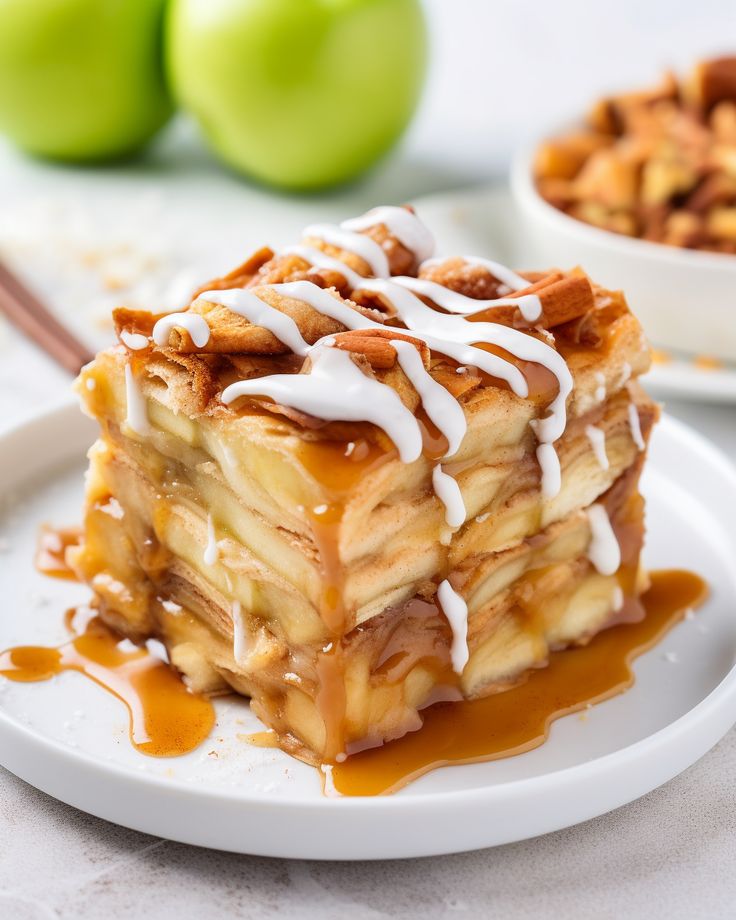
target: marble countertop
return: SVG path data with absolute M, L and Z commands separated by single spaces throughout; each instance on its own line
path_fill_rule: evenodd
M 141 918 L 192 920 L 206 918 L 297 918 L 303 920 L 366 920 L 501 917 L 517 920 L 557 917 L 606 919 L 666 917 L 670 920 L 732 917 L 736 885 L 736 785 L 733 780 L 736 757 L 736 732 L 731 732 L 713 751 L 685 773 L 640 800 L 610 814 L 570 829 L 516 844 L 447 857 L 365 863 L 323 863 L 246 857 L 189 847 L 113 826 L 56 802 L 7 773 L 0 772 L 0 915 L 11 920 L 84 920 Z
M 706 757 L 668 784 L 616 812 L 546 837 L 475 853 L 398 862 L 336 864 L 244 857 L 185 846 L 110 825 L 57 802 L 0 769 L 0 916 L 15 920 L 123 918 L 293 917 L 305 920 L 503 916 L 509 920 L 557 915 L 566 918 L 731 917 L 736 896 L 736 731 L 732 731 Z M 330 195 L 295 199 L 273 195 L 238 181 L 215 168 L 179 126 L 138 166 L 90 173 L 28 163 L 0 145 L 0 253 L 37 281 L 42 292 L 94 346 L 110 335 L 102 319 L 117 295 L 120 275 L 136 297 L 176 296 L 163 282 L 173 274 L 179 287 L 189 283 L 184 266 L 190 257 L 186 239 L 166 246 L 168 209 L 181 183 L 192 201 L 206 204 L 214 193 L 231 201 L 221 214 L 234 248 L 199 258 L 214 271 L 236 262 L 253 227 L 287 238 L 317 213 L 324 219 L 499 175 L 515 141 L 529 135 L 530 125 L 523 112 L 541 90 L 528 65 L 531 60 L 549 76 L 544 95 L 561 101 L 545 110 L 550 123 L 590 97 L 590 44 L 576 42 L 563 70 L 545 38 L 532 0 L 521 0 L 511 13 L 494 15 L 488 0 L 464 0 L 460 5 L 428 0 L 435 41 L 435 64 L 422 113 L 399 154 L 363 183 Z M 600 87 L 628 80 L 654 76 L 661 64 L 718 48 L 726 19 L 736 20 L 731 3 L 705 0 L 697 6 L 655 0 L 644 11 L 635 0 L 620 0 L 614 11 L 565 0 L 556 9 L 563 26 L 597 33 L 605 26 L 611 51 L 594 52 Z M 69 379 L 0 322 L 0 430 L 61 398 Z M 494 29 L 496 56 L 483 60 L 492 77 L 506 75 L 525 36 L 515 93 L 499 103 L 495 123 L 474 116 L 486 95 L 471 67 L 484 35 L 481 25 Z M 736 458 L 736 408 L 671 402 L 666 408 Z M 131 266 L 124 229 L 112 231 L 109 216 L 130 212 L 134 232 L 147 223 L 143 260 Z M 70 260 L 88 265 L 93 242 L 105 267 L 90 287 L 88 270 L 67 271 Z M 639 48 L 639 65 L 620 62 L 615 35 Z M 163 286 L 139 290 L 135 273 L 151 275 Z M 657 52 L 643 63 L 644 48 Z

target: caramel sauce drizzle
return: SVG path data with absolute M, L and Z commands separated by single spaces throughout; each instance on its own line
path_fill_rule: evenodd
M 16 682 L 46 681 L 62 673 L 71 671 L 83 674 L 124 703 L 130 718 L 129 736 L 134 747 L 143 754 L 155 757 L 168 757 L 181 755 L 191 751 L 207 738 L 215 723 L 215 709 L 207 699 L 190 691 L 173 668 L 161 659 L 151 654 L 146 647 L 139 647 L 121 638 L 95 616 L 91 616 L 81 631 L 60 647 L 20 646 L 0 653 L 0 675 Z M 67 614 L 67 624 L 78 618 L 76 610 Z
M 559 383 L 554 374 L 542 364 L 521 359 L 501 347 L 483 342 L 476 342 L 473 347 L 496 355 L 517 367 L 523 374 L 529 388 L 529 394 L 527 398 L 538 408 L 545 408 L 552 402 L 559 392 Z M 475 369 L 484 386 L 510 390 L 509 385 L 504 381 L 492 376 L 479 369 Z M 471 322 L 473 317 L 468 317 Z
M 619 694 L 632 686 L 635 680 L 631 667 L 633 660 L 653 647 L 690 610 L 703 602 L 708 592 L 704 580 L 684 570 L 652 572 L 650 589 L 640 598 L 645 614 L 638 622 L 619 624 L 597 634 L 587 646 L 552 653 L 547 667 L 532 671 L 524 683 L 484 699 L 438 704 L 425 711 L 422 729 L 383 746 L 358 753 L 331 767 L 332 794 L 370 796 L 395 792 L 416 778 L 442 766 L 494 760 L 529 751 L 545 742 L 553 721 Z
M 242 733 L 237 735 L 238 739 L 252 746 L 269 749 L 278 749 L 278 736 L 273 730 L 266 730 L 253 733 Z
M 415 413 L 422 437 L 423 455 L 428 459 L 434 461 L 438 461 L 447 455 L 449 448 L 449 442 L 447 438 L 432 421 L 427 414 L 423 407 L 420 406 Z
M 347 701 L 344 683 L 343 642 L 347 613 L 344 603 L 344 572 L 339 549 L 340 531 L 347 498 L 363 477 L 395 455 L 393 450 L 387 451 L 364 438 L 349 443 L 325 441 L 303 442 L 299 450 L 299 459 L 303 467 L 322 487 L 329 501 L 309 512 L 313 534 L 319 553 L 323 587 L 319 613 L 332 637 L 317 654 L 315 663 L 318 686 L 315 703 L 325 725 L 326 738 L 325 747 L 331 760 L 342 752 L 344 719 Z

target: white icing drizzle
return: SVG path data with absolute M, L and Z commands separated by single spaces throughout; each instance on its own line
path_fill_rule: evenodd
M 646 445 L 642 433 L 638 409 L 635 403 L 631 402 L 628 407 L 628 420 L 632 438 L 639 451 L 643 451 Z
M 149 345 L 149 339 L 144 335 L 126 330 L 122 330 L 120 333 L 120 339 L 130 350 L 141 350 L 145 348 Z
M 246 636 L 240 601 L 234 600 L 232 603 L 231 611 L 233 623 L 233 652 L 236 663 L 241 664 L 244 662 L 247 652 Z
M 383 325 L 363 316 L 360 312 L 348 306 L 328 291 L 309 281 L 301 280 L 271 285 L 272 289 L 287 297 L 303 301 L 317 311 L 333 319 L 352 330 L 375 327 L 385 329 Z M 327 344 L 325 340 L 318 344 Z
M 540 485 L 542 497 L 546 499 L 552 499 L 559 494 L 561 487 L 561 469 L 558 454 L 552 443 L 540 443 L 536 450 L 536 455 L 541 471 L 541 481 Z
M 317 345 L 310 350 L 312 366 L 309 374 L 291 375 L 275 375 L 236 382 L 224 389 L 221 399 L 227 405 L 243 395 L 267 396 L 282 404 L 325 420 L 368 421 L 382 429 L 395 444 L 402 462 L 411 463 L 422 454 L 422 438 L 417 419 L 404 405 L 394 389 L 366 376 L 354 363 L 348 352 Z
M 200 295 L 200 299 L 224 306 L 254 324 L 262 327 L 270 332 L 297 355 L 306 356 L 309 347 L 308 343 L 304 340 L 295 321 L 289 316 L 271 306 L 255 293 L 245 289 L 229 289 L 216 291 L 208 291 Z M 278 290 L 282 285 L 272 285 L 273 289 Z
M 414 254 L 418 262 L 424 262 L 431 256 L 435 248 L 435 242 L 431 233 L 424 223 L 411 211 L 403 207 L 389 206 L 382 206 L 371 209 L 362 216 L 343 221 L 340 225 L 341 229 L 349 231 L 361 231 L 377 225 L 383 224 L 390 232 L 408 250 Z
M 159 319 L 154 326 L 152 335 L 155 344 L 161 347 L 167 347 L 171 330 L 177 327 L 186 329 L 196 348 L 202 348 L 208 343 L 210 336 L 210 330 L 205 318 L 198 314 L 189 312 L 179 312 L 168 314 Z
M 585 432 L 597 461 L 602 470 L 608 470 L 610 465 L 606 450 L 606 444 L 605 433 L 603 430 L 592 425 L 586 425 Z
M 207 543 L 203 557 L 205 564 L 212 566 L 219 560 L 219 551 L 217 543 L 213 519 L 211 514 L 208 514 L 207 521 Z
M 330 270 L 342 274 L 348 284 L 353 290 L 359 287 L 363 280 L 362 276 L 340 260 L 326 254 L 318 249 L 304 245 L 295 245 L 281 249 L 279 255 L 296 255 L 315 267 Z
M 446 355 L 461 364 L 475 366 L 489 374 L 507 382 L 515 394 L 523 398 L 528 397 L 528 385 L 521 371 L 511 363 L 495 355 L 474 347 L 469 343 L 486 341 L 490 330 L 504 330 L 499 324 L 471 323 L 461 317 L 442 314 L 426 305 L 410 291 L 390 281 L 379 279 L 364 279 L 359 289 L 379 293 L 411 332 L 412 336 L 424 342 L 433 350 Z M 376 328 L 385 328 L 383 324 L 375 323 Z M 531 337 L 519 333 L 525 340 Z
M 453 670 L 461 675 L 469 657 L 469 651 L 467 641 L 467 630 L 468 610 L 466 602 L 453 588 L 448 580 L 444 580 L 439 585 L 437 595 L 441 607 L 451 627 L 453 638 L 450 653 Z
M 468 264 L 484 267 L 490 274 L 512 290 L 521 290 L 530 286 L 531 282 L 511 270 L 507 267 L 497 262 L 482 257 L 470 255 L 462 255 L 461 259 Z M 446 257 L 426 259 L 420 266 L 420 271 L 426 268 L 434 267 L 446 261 Z
M 420 396 L 424 409 L 429 417 L 448 441 L 447 457 L 454 455 L 458 450 L 467 430 L 467 422 L 461 406 L 445 387 L 435 381 L 425 369 L 420 355 L 415 346 L 405 340 L 391 340 L 391 345 L 396 349 L 398 363 Z
M 612 608 L 614 612 L 618 612 L 623 608 L 625 601 L 625 596 L 623 590 L 620 585 L 616 584 L 614 587 L 612 598 Z
M 150 426 L 145 399 L 141 393 L 132 371 L 130 364 L 125 364 L 126 411 L 126 423 L 131 430 L 141 436 L 147 436 L 150 432 Z
M 437 497 L 445 507 L 445 523 L 452 528 L 459 528 L 466 521 L 467 513 L 462 494 L 458 484 L 454 478 L 443 471 L 441 465 L 437 464 L 433 469 L 432 478 L 433 487 Z
M 621 563 L 621 557 L 620 548 L 611 524 L 605 507 L 599 503 L 593 503 L 586 512 L 591 532 L 591 537 L 587 552 L 588 558 L 599 573 L 603 575 L 612 575 L 617 571 Z
M 476 341 L 496 344 L 521 358 L 544 365 L 557 377 L 561 390 L 548 408 L 550 415 L 533 423 L 538 437 L 543 442 L 558 440 L 564 430 L 566 421 L 565 402 L 574 384 L 565 360 L 549 345 L 519 331 L 498 324 L 466 322 L 461 316 L 448 316 L 430 308 L 402 284 L 403 280 L 414 283 L 417 279 L 397 277 L 390 280 L 379 278 L 366 279 L 351 270 L 338 260 L 331 260 L 328 267 L 342 273 L 353 289 L 373 292 L 384 298 L 415 337 L 421 339 L 431 348 L 465 365 L 475 366 L 489 374 L 505 380 L 516 394 L 525 399 L 528 395 L 528 386 L 522 373 L 510 362 L 472 346 Z M 350 328 L 386 328 L 383 324 L 371 321 L 332 298 L 332 305 L 324 298 L 332 296 L 311 282 L 301 281 L 273 286 L 288 295 L 305 299 L 310 288 L 314 308 L 326 313 L 325 305 L 332 308 L 327 314 Z M 311 261 L 310 247 L 291 247 L 292 251 Z M 509 299 L 513 305 L 519 306 L 520 299 Z M 491 303 L 465 298 L 475 304 Z M 454 294 L 438 284 L 439 291 Z
M 335 785 L 333 775 L 333 765 L 324 763 L 320 765 L 320 769 L 324 777 L 324 796 L 330 798 L 340 798 L 341 794 Z
M 183 612 L 183 607 L 175 602 L 168 599 L 161 599 L 160 603 L 164 610 L 169 614 L 173 616 L 177 616 Z
M 513 305 L 531 322 L 541 315 L 541 303 L 536 295 L 477 301 L 428 280 L 400 276 L 389 279 L 389 264 L 382 247 L 369 237 L 353 231 L 383 224 L 426 265 L 433 263 L 422 257 L 430 252 L 431 236 L 415 215 L 403 208 L 378 208 L 338 226 L 318 223 L 304 229 L 304 238 L 316 238 L 363 258 L 377 278 L 364 278 L 341 261 L 305 244 L 286 248 L 282 254 L 294 253 L 314 266 L 339 272 L 354 291 L 375 292 L 415 338 L 464 366 L 473 366 L 506 382 L 517 397 L 528 398 L 529 386 L 522 372 L 511 362 L 475 346 L 475 342 L 496 345 L 522 360 L 544 365 L 558 380 L 559 390 L 545 417 L 530 422 L 540 442 L 536 453 L 542 469 L 542 494 L 548 498 L 558 494 L 561 482 L 560 463 L 553 445 L 566 427 L 566 401 L 574 384 L 565 360 L 547 343 L 507 326 L 487 322 L 471 323 L 463 317 L 494 306 Z M 203 293 L 202 298 L 226 306 L 267 329 L 299 355 L 309 355 L 313 361 L 309 374 L 275 375 L 231 384 L 221 395 L 225 405 L 244 395 L 264 396 L 325 420 L 368 421 L 383 429 L 396 445 L 402 462 L 411 462 L 421 454 L 421 433 L 415 417 L 404 407 L 395 391 L 362 373 L 347 353 L 326 347 L 335 343 L 330 335 L 310 347 L 289 317 L 265 303 L 251 291 L 235 290 Z M 449 441 L 448 457 L 457 451 L 468 426 L 459 402 L 426 371 L 413 344 L 392 339 L 400 366 L 418 393 L 428 415 Z M 272 285 L 272 290 L 306 303 L 350 329 L 388 328 L 344 304 L 329 292 L 306 280 Z M 530 285 L 528 281 L 495 262 L 470 256 L 465 261 L 485 266 L 500 282 L 517 291 Z M 446 490 L 448 478 L 438 466 L 432 480 Z M 449 315 L 429 307 L 417 294 L 430 298 Z
M 505 306 L 517 307 L 526 321 L 531 322 L 539 319 L 542 313 L 541 299 L 535 294 L 528 294 L 515 298 L 504 297 L 486 300 L 480 300 L 469 297 L 430 280 L 405 276 L 395 276 L 392 281 L 418 294 L 429 298 L 442 308 L 456 314 L 471 315 L 489 309 Z
M 454 341 L 450 337 L 450 325 L 443 322 L 443 315 L 431 309 L 411 292 L 388 280 L 363 278 L 341 262 L 309 247 L 295 246 L 282 251 L 296 254 L 318 267 L 324 267 L 342 273 L 352 290 L 364 290 L 377 293 L 387 300 L 414 336 L 433 349 L 461 363 L 477 367 L 489 374 L 506 381 L 516 395 L 525 398 L 528 394 L 528 386 L 522 373 L 510 362 L 470 345 L 483 340 L 489 326 L 497 331 L 506 328 L 496 324 L 468 323 L 460 328 L 458 318 L 445 316 L 444 320 L 454 321 Z M 308 281 L 272 285 L 286 295 L 305 300 L 316 309 L 337 320 L 350 329 L 365 328 L 386 328 L 384 324 L 373 321 L 346 307 L 322 289 Z M 436 336 L 419 328 L 431 323 L 430 332 L 436 329 Z M 554 355 L 558 354 L 543 343 L 536 343 Z
M 566 362 L 558 352 L 545 343 L 523 332 L 498 324 L 483 322 L 471 323 L 462 317 L 443 314 L 429 307 L 394 278 L 389 282 L 378 279 L 368 279 L 361 284 L 361 289 L 377 292 L 387 300 L 412 334 L 424 341 L 434 350 L 447 355 L 465 365 L 474 365 L 491 374 L 507 381 L 515 393 L 523 398 L 528 397 L 528 386 L 521 372 L 511 363 L 479 349 L 472 347 L 471 343 L 482 342 L 494 344 L 524 360 L 543 365 L 555 375 L 559 384 L 559 392 L 548 408 L 549 416 L 531 422 L 540 441 L 553 442 L 562 435 L 566 424 L 566 400 L 573 387 L 573 380 Z
M 387 256 L 379 244 L 364 234 L 347 231 L 335 225 L 329 224 L 313 224 L 304 229 L 303 234 L 304 238 L 312 238 L 321 239 L 327 243 L 343 250 L 351 252 L 359 257 L 370 266 L 372 272 L 376 277 L 387 278 L 390 274 L 390 270 Z

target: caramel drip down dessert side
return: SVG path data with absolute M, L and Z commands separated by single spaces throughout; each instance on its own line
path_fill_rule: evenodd
M 77 575 L 91 587 L 100 621 L 135 642 L 159 638 L 193 692 L 244 694 L 282 748 L 312 764 L 335 765 L 419 729 L 430 706 L 485 698 L 515 686 L 549 662 L 552 652 L 583 645 L 614 624 L 641 620 L 648 577 L 638 563 L 645 529 L 638 482 L 657 408 L 636 383 L 651 361 L 648 345 L 622 294 L 601 289 L 580 270 L 517 273 L 476 255 L 436 258 L 431 234 L 410 208 L 381 207 L 339 225 L 307 226 L 299 243 L 276 252 L 264 247 L 228 275 L 204 285 L 184 311 L 168 315 L 120 309 L 113 314 L 120 344 L 101 353 L 82 372 L 77 384 L 85 409 L 100 423 L 100 437 L 91 449 L 83 535 L 65 554 Z

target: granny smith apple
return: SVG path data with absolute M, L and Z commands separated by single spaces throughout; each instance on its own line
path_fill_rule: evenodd
M 175 96 L 197 118 L 211 147 L 231 166 L 259 180 L 291 189 L 311 189 L 348 180 L 369 167 L 394 143 L 407 124 L 419 99 L 426 63 L 426 30 L 419 0 L 171 0 L 166 31 L 167 68 Z
M 73 161 L 96 160 L 128 154 L 143 145 L 171 115 L 172 107 L 162 72 L 162 23 L 165 0 L 0 0 L 0 132 L 6 133 L 16 144 L 34 154 Z

